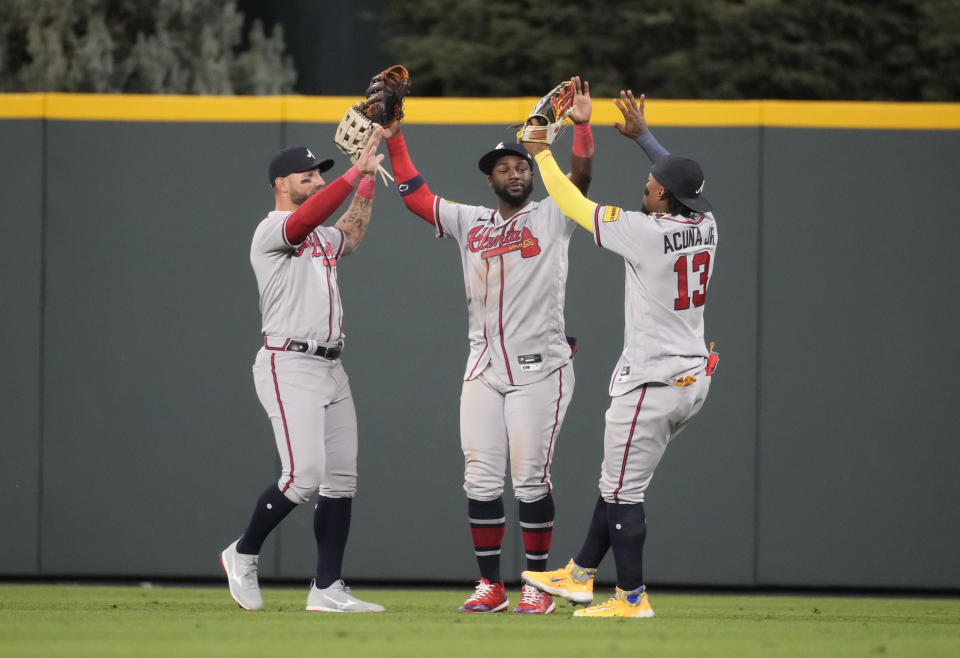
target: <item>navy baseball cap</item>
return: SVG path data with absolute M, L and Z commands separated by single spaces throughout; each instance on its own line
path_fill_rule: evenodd
M 291 174 L 317 169 L 322 173 L 333 167 L 334 162 L 331 158 L 321 161 L 317 159 L 309 148 L 302 146 L 295 146 L 283 150 L 274 156 L 270 163 L 268 174 L 271 187 L 277 178 L 283 178 Z
M 659 157 L 654 163 L 651 172 L 653 177 L 677 199 L 680 203 L 694 211 L 704 213 L 712 210 L 712 205 L 702 194 L 705 182 L 703 171 L 701 165 L 692 159 L 671 154 Z
M 489 176 L 492 172 L 497 160 L 504 156 L 511 155 L 518 156 L 527 160 L 532 170 L 534 167 L 534 159 L 522 145 L 510 142 L 500 142 L 490 151 L 483 156 L 479 161 L 479 168 L 481 172 Z

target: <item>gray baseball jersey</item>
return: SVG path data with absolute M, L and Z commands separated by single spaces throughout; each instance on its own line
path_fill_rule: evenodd
M 283 337 L 332 344 L 343 337 L 343 310 L 337 282 L 337 259 L 343 254 L 344 234 L 339 228 L 319 226 L 300 245 L 291 245 L 287 240 L 285 228 L 287 219 L 293 213 L 288 211 L 271 211 L 256 229 L 251 246 L 250 259 L 258 282 L 263 335 L 270 337 Z
M 622 395 L 642 384 L 652 382 L 671 384 L 679 377 L 699 370 L 707 363 L 708 354 L 704 339 L 703 311 L 709 278 L 714 268 L 718 234 L 712 212 L 689 219 L 681 216 L 626 211 L 610 206 L 597 206 L 594 224 L 595 243 L 624 257 L 626 271 L 624 348 L 612 376 L 609 389 L 611 395 Z
M 571 353 L 565 334 L 563 314 L 568 263 L 568 244 L 575 225 L 567 219 L 551 199 L 529 203 L 509 220 L 503 220 L 499 211 L 479 206 L 462 205 L 436 196 L 434 209 L 437 236 L 455 239 L 460 248 L 468 309 L 470 353 L 464 375 L 465 381 L 477 377 L 489 363 L 498 379 L 509 385 L 522 385 L 537 382 L 570 361 Z

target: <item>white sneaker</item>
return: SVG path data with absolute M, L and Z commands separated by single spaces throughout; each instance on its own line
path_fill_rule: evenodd
M 240 607 L 249 611 L 259 610 L 263 608 L 263 602 L 258 583 L 257 573 L 258 563 L 258 556 L 237 553 L 236 546 L 240 539 L 238 539 L 225 549 L 221 554 L 221 562 L 228 579 L 229 588 L 231 596 Z
M 345 586 L 343 580 L 337 580 L 325 589 L 318 589 L 312 580 L 311 585 L 311 590 L 308 597 L 306 611 L 336 612 L 384 612 L 385 608 L 377 604 L 363 601 L 350 594 L 350 588 Z

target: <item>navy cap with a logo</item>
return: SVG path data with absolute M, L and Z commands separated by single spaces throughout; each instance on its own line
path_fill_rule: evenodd
M 680 203 L 694 211 L 704 213 L 712 210 L 712 205 L 702 194 L 705 182 L 703 171 L 701 165 L 692 159 L 671 154 L 662 156 L 655 161 L 651 172 L 652 176 L 677 199 Z
M 480 159 L 478 164 L 481 172 L 487 175 L 491 175 L 496 162 L 502 157 L 509 155 L 513 155 L 523 158 L 528 161 L 532 169 L 534 165 L 533 158 L 522 145 L 510 142 L 501 142 Z
M 317 159 L 309 148 L 302 146 L 295 146 L 283 150 L 274 156 L 270 163 L 268 172 L 269 180 L 272 187 L 276 178 L 283 178 L 291 174 L 317 169 L 322 173 L 333 167 L 334 162 L 331 158 L 321 161 Z

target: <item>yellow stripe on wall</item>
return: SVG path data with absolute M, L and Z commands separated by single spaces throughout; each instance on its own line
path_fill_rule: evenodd
M 0 94 L 0 119 L 27 119 L 42 118 L 44 114 L 43 110 L 44 94 Z
M 279 122 L 283 121 L 337 123 L 350 105 L 360 101 L 360 97 L 332 96 L 255 96 L 112 95 L 37 93 L 33 94 L 0 94 L 0 119 L 35 119 L 109 121 L 201 122 Z M 657 126 L 756 126 L 817 128 L 960 130 L 960 103 L 898 103 L 874 102 L 660 100 L 647 100 L 646 113 L 649 124 Z M 499 98 L 411 98 L 406 103 L 406 122 L 413 124 L 484 124 L 507 125 L 522 122 L 537 101 L 535 97 Z M 611 98 L 594 97 L 593 125 L 608 125 L 622 119 Z
M 950 103 L 838 102 L 783 101 L 764 101 L 761 109 L 763 126 L 826 128 L 954 130 L 960 128 L 960 104 Z

